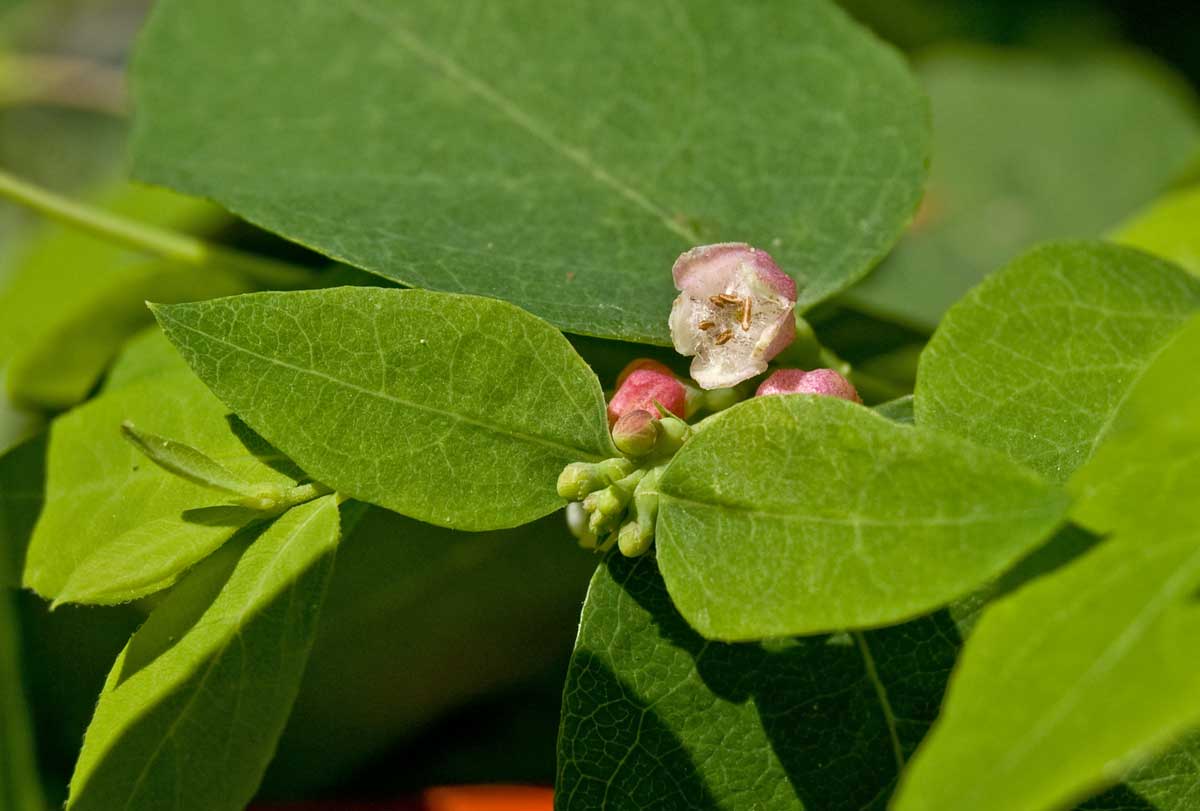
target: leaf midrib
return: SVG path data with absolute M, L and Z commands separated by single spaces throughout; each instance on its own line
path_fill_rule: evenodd
M 373 14 L 371 7 L 358 0 L 347 0 L 346 7 L 363 22 L 383 27 L 393 41 L 409 53 L 442 73 L 465 90 L 484 101 L 532 137 L 548 147 L 556 154 L 582 171 L 587 177 L 608 188 L 651 215 L 664 227 L 690 245 L 696 245 L 702 241 L 698 235 L 675 220 L 662 208 L 637 189 L 612 174 L 581 149 L 559 138 L 548 127 L 495 88 L 451 58 L 429 47 L 415 34 L 392 19 Z
M 592 451 L 565 444 L 543 437 L 489 423 L 455 412 L 434 408 L 387 393 L 366 388 L 315 369 L 309 369 L 253 351 L 240 345 L 187 324 L 171 316 L 168 308 L 160 308 L 156 311 L 159 318 L 248 356 L 305 375 L 334 384 L 348 390 L 420 412 L 453 420 L 503 438 L 511 438 L 550 449 L 560 455 L 573 460 L 599 461 L 604 458 Z
M 725 510 L 752 517 L 759 516 L 765 518 L 791 522 L 843 526 L 848 528 L 861 527 L 913 527 L 972 526 L 978 524 L 1004 522 L 1030 517 L 1038 514 L 1042 511 L 1027 510 L 1004 513 L 978 514 L 953 518 L 922 518 L 910 520 L 892 519 L 885 520 L 861 516 L 846 518 L 780 512 L 744 505 L 737 505 L 716 501 L 710 502 L 678 496 L 660 490 L 662 498 L 682 504 L 710 510 Z

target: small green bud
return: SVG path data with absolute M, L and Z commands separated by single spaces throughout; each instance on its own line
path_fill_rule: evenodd
M 668 458 L 676 453 L 691 435 L 691 428 L 687 423 L 673 416 L 664 416 L 659 421 L 659 440 L 655 449 L 655 457 L 660 458 Z
M 627 459 L 615 457 L 598 463 L 575 462 L 567 465 L 560 475 L 557 484 L 557 492 L 562 498 L 574 501 L 581 500 L 590 493 L 610 485 L 628 475 L 633 469 L 633 464 Z
M 616 530 L 633 496 L 636 487 L 645 475 L 646 471 L 640 469 L 634 471 L 624 478 L 605 488 L 588 494 L 583 501 L 583 508 L 589 517 L 588 528 L 593 534 L 600 536 Z
M 706 409 L 711 412 L 718 412 L 726 409 L 745 399 L 744 393 L 737 387 L 715 389 L 705 392 L 704 404 Z
M 655 416 L 648 411 L 638 409 L 626 413 L 618 419 L 612 430 L 613 442 L 621 452 L 631 457 L 640 457 L 649 454 L 654 448 L 660 433 Z

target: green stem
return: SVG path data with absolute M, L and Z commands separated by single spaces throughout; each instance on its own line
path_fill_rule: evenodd
M 84 230 L 104 239 L 181 264 L 199 267 L 220 267 L 238 272 L 267 286 L 288 287 L 306 287 L 313 279 L 309 272 L 289 264 L 212 244 L 192 236 L 139 222 L 90 206 L 73 201 L 0 170 L 0 196 L 67 225 Z
M 335 491 L 331 488 L 318 482 L 311 482 L 293 487 L 286 493 L 284 509 L 289 509 Z

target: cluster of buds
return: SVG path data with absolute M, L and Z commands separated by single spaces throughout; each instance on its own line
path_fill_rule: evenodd
M 624 455 L 596 463 L 573 462 L 564 469 L 558 480 L 558 495 L 568 500 L 567 524 L 582 546 L 603 553 L 616 546 L 628 557 L 646 553 L 653 541 L 658 502 L 657 484 L 664 466 L 692 433 L 686 421 L 701 410 L 718 411 L 733 405 L 749 394 L 748 380 L 766 371 L 768 362 L 789 346 L 796 336 L 796 285 L 766 253 L 739 242 L 697 247 L 680 256 L 672 271 L 679 292 L 670 316 L 671 337 L 678 352 L 693 357 L 690 372 L 700 389 L 678 379 L 666 365 L 650 359 L 635 360 L 622 371 L 606 411 L 614 445 Z M 837 397 L 862 403 L 853 385 L 837 370 L 778 369 L 757 387 L 755 397 L 797 393 Z
M 608 412 L 614 445 L 624 455 L 596 463 L 573 462 L 564 469 L 557 483 L 558 495 L 570 501 L 567 510 L 568 527 L 584 547 L 603 553 L 616 546 L 627 556 L 643 555 L 652 545 L 658 504 L 657 483 L 662 468 L 689 437 L 691 429 L 681 416 L 686 410 L 687 391 L 684 385 L 663 365 L 651 360 L 639 360 L 630 364 L 619 377 L 617 389 L 609 403 Z

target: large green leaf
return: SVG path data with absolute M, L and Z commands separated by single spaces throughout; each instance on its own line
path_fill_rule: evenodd
M 921 357 L 915 400 L 917 426 L 942 429 L 1003 452 L 1060 483 L 1089 458 L 1104 439 L 1116 411 L 1132 384 L 1192 313 L 1200 311 L 1200 281 L 1175 266 L 1132 249 L 1101 243 L 1082 242 L 1047 245 L 1034 249 L 983 282 L 949 312 Z
M 69 811 L 170 808 L 180 811 L 241 811 L 251 798 L 270 759 L 297 692 L 331 570 L 338 536 L 338 512 L 334 495 L 289 510 L 255 540 L 230 545 L 195 570 L 155 610 L 116 661 L 102 693 L 71 783 Z
M 896 423 L 859 405 L 835 398 L 794 395 L 752 399 L 717 416 L 676 455 L 662 477 L 657 540 L 659 560 L 670 593 L 680 611 L 703 636 L 718 639 L 747 639 L 882 625 L 917 616 L 963 595 L 1001 573 L 1051 534 L 1066 512 L 1066 496 L 1034 474 L 994 452 L 949 436 Z
M 214 199 L 251 221 L 343 260 L 412 286 L 506 298 L 572 332 L 668 344 L 667 315 L 674 294 L 668 269 L 677 255 L 694 244 L 738 240 L 770 250 L 785 269 L 808 282 L 799 295 L 802 308 L 824 299 L 864 274 L 890 247 L 916 207 L 925 171 L 929 133 L 925 100 L 901 57 L 824 0 L 724 3 L 717 0 L 669 4 L 624 0 L 564 4 L 555 0 L 445 2 L 173 0 L 158 5 L 142 40 L 135 68 L 137 107 L 134 172 L 144 179 Z
M 557 329 L 511 305 L 486 298 L 409 290 L 345 287 L 292 293 L 264 293 L 155 309 L 162 327 L 200 377 L 244 420 L 319 480 L 345 494 L 433 524 L 473 531 L 523 524 L 562 506 L 554 484 L 564 464 L 613 456 L 602 392 L 596 378 Z
M 989 273 L 1038 240 L 1097 237 L 1160 194 L 1200 147 L 1200 123 L 1190 89 L 1177 77 L 1148 60 L 1108 55 L 1062 60 L 1012 52 L 962 49 L 939 52 L 921 62 L 918 69 L 931 98 L 934 114 L 933 166 L 923 208 L 909 233 L 876 272 L 852 291 L 851 300 L 875 312 L 932 330 L 946 309 Z
M 263 789 L 275 795 L 292 797 L 326 787 L 426 727 L 434 719 L 480 697 L 551 668 L 559 683 L 578 627 L 580 605 L 597 558 L 580 550 L 558 514 L 520 528 L 480 533 L 466 533 L 434 527 L 372 506 L 352 528 L 345 528 L 311 660 L 296 705 Z
M 18 402 L 39 408 L 63 409 L 85 398 L 126 339 L 152 321 L 144 301 L 183 301 L 242 292 L 250 288 L 242 278 L 217 268 L 188 268 L 159 261 L 68 226 L 50 224 L 22 251 L 11 276 L 0 283 L 0 369 L 7 367 L 6 388 Z M 226 218 L 209 204 L 154 189 L 121 186 L 100 196 L 103 207 L 128 217 L 176 228 L 208 231 Z
M 941 693 L 957 649 L 957 635 L 948 617 L 935 616 L 880 631 L 749 644 L 728 644 L 703 640 L 675 611 L 651 556 L 635 560 L 612 555 L 592 580 L 565 689 L 559 747 L 557 806 L 561 811 L 638 808 L 757 809 L 883 809 L 901 767 L 937 713 Z
M 1145 250 L 1175 262 L 1194 274 L 1200 275 L 1200 186 L 1193 186 L 1185 189 L 1175 191 L 1165 196 L 1121 225 L 1111 236 L 1115 241 Z
M 1198 316 L 1165 348 L 1126 397 L 1106 442 L 1070 483 L 1081 499 L 1075 515 L 1094 528 L 1114 535 L 1079 560 L 991 605 L 963 650 L 939 723 L 907 776 L 897 811 L 955 808 L 1012 811 L 1056 808 L 1116 779 L 1125 768 L 1167 746 L 1176 737 L 1200 721 L 1200 660 L 1195 643 L 1200 627 L 1196 594 L 1200 584 L 1200 514 L 1193 491 L 1200 473 L 1200 323 Z
M 7 811 L 45 811 L 48 807 L 43 794 L 35 756 L 33 733 L 23 683 L 20 650 L 20 629 L 15 610 L 16 595 L 8 589 L 7 584 L 0 583 L 0 807 Z
M 197 447 L 249 481 L 294 485 L 298 471 L 280 472 L 286 461 L 261 440 L 228 418 L 226 408 L 187 369 L 143 380 L 106 394 L 56 420 L 51 427 L 44 508 L 29 547 L 23 583 L 44 596 L 62 602 L 115 603 L 131 600 L 170 585 L 185 569 L 213 551 L 241 527 L 261 516 L 253 510 L 231 505 L 229 497 L 178 477 L 151 463 L 121 436 L 119 428 L 123 420 Z

